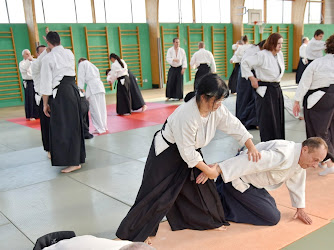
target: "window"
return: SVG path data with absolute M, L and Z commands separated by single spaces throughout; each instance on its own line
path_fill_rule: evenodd
M 35 6 L 36 22 L 39 23 L 45 23 L 44 9 L 43 6 L 42 0 L 35 0 Z
M 80 23 L 92 23 L 93 19 L 92 18 L 91 1 L 92 0 L 76 0 L 76 4 L 77 22 Z
M 308 0 L 306 5 L 304 19 L 304 23 L 313 23 L 320 24 L 323 18 L 321 14 L 322 3 L 321 0 L 313 0 L 312 2 Z
M 180 22 L 183 23 L 191 23 L 193 22 L 192 7 L 192 0 L 181 0 L 180 2 L 181 6 L 181 10 L 180 17 L 181 18 Z
M 160 0 L 159 3 L 159 22 L 162 23 L 178 23 L 180 22 L 179 13 L 180 15 L 179 8 L 179 0 Z
M 76 23 L 76 18 L 75 5 L 73 0 L 57 0 L 57 2 L 56 2 L 52 0 L 42 0 L 43 2 L 45 17 L 45 22 L 48 23 Z
M 196 20 L 197 23 L 230 23 L 230 0 L 195 0 L 195 4 Z
M 132 15 L 131 4 L 130 0 L 121 0 L 123 1 L 117 0 L 105 0 L 105 7 L 107 23 L 132 23 Z
M 292 5 L 292 4 L 291 0 L 267 0 L 267 23 L 291 23 Z
M 96 21 L 98 23 L 105 23 L 106 21 L 105 4 L 104 0 L 94 0 L 95 11 Z
M 21 0 L 7 0 L 7 3 L 9 15 L 9 22 L 12 23 L 25 23 L 25 17 L 23 5 L 23 1 Z
M 0 23 L 8 23 L 9 21 L 8 17 L 7 8 L 6 1 L 4 0 L 0 0 Z
M 132 5 L 132 9 L 133 21 L 135 23 L 146 23 L 146 9 L 145 0 L 131 0 Z

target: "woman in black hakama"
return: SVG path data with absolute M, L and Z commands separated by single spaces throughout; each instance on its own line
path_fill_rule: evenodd
M 130 86 L 131 100 L 131 104 L 132 110 L 137 110 L 141 108 L 144 110 L 146 106 L 145 102 L 142 95 L 136 79 L 136 78 L 130 70 L 128 68 L 128 72 L 130 80 Z
M 150 236 L 155 236 L 162 219 L 165 215 L 173 231 L 185 229 L 203 230 L 219 228 L 224 225 L 229 225 L 224 216 L 224 211 L 213 180 L 217 175 L 217 165 L 207 166 L 203 160 L 201 152 L 196 146 L 205 146 L 211 141 L 217 128 L 235 136 L 242 143 L 246 142 L 246 146 L 251 149 L 253 158 L 259 154 L 251 141 L 251 136 L 237 118 L 233 117 L 231 113 L 227 111 L 226 107 L 221 106 L 222 99 L 228 95 L 228 88 L 217 74 L 207 74 L 201 80 L 199 84 L 196 97 L 181 105 L 167 120 L 160 131 L 156 132 L 149 152 L 144 171 L 142 183 L 133 206 L 121 223 L 116 233 L 117 237 L 124 240 L 139 241 L 145 241 Z M 202 116 L 204 106 L 210 114 Z M 200 174 L 202 179 L 197 184 L 196 179 Z M 189 136 L 196 133 L 195 137 Z

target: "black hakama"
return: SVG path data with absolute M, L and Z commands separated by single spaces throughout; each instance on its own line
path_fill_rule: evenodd
M 245 223 L 255 225 L 259 225 L 272 226 L 277 224 L 280 220 L 280 212 L 277 208 L 274 198 L 269 194 L 267 190 L 263 188 L 259 189 L 251 185 L 247 190 L 243 193 L 233 187 L 231 182 L 225 184 L 220 175 L 216 181 L 216 187 L 220 197 L 224 209 L 226 220 L 238 223 Z
M 197 69 L 197 71 L 195 75 L 194 88 L 195 92 L 197 88 L 201 78 L 205 75 L 211 72 L 211 68 L 206 64 L 200 64 Z
M 237 83 L 239 75 L 240 68 L 240 64 L 239 63 L 235 63 L 235 66 L 230 77 L 228 82 L 228 86 L 231 91 L 231 93 L 236 93 L 237 91 Z
M 33 80 L 24 80 L 26 83 L 26 87 L 24 88 L 25 104 L 25 109 L 26 119 L 35 118 L 39 118 L 39 109 L 36 103 L 35 98 L 35 93 L 34 87 Z
M 131 94 L 130 85 L 131 85 L 129 76 L 125 75 L 127 76 L 122 76 L 117 79 L 117 92 L 116 96 L 117 100 L 116 107 L 116 111 L 118 115 L 131 114 Z M 124 84 L 121 83 L 122 80 L 124 80 Z
M 81 112 L 82 116 L 83 128 L 84 137 L 85 139 L 89 139 L 93 138 L 93 135 L 89 133 L 89 114 L 88 116 L 89 108 L 89 103 L 85 96 L 81 97 L 80 98 Z
M 251 84 L 250 80 L 246 80 L 245 78 L 241 77 L 241 71 L 240 69 L 237 87 L 237 93 L 238 93 L 236 101 L 236 116 L 242 123 L 247 129 L 253 129 L 257 127 L 258 123 L 256 113 L 256 108 L 255 103 L 256 93 L 254 89 Z
M 173 67 L 171 66 L 168 72 L 168 76 L 166 88 L 166 97 L 168 98 L 183 99 L 183 75 L 181 74 L 182 68 L 182 66 L 177 67 Z
M 304 65 L 303 61 L 302 63 L 302 58 L 300 58 L 296 72 L 296 83 L 299 84 L 301 78 L 304 71 L 308 65 L 309 64 Z
M 56 87 L 57 93 L 51 104 L 50 131 L 50 147 L 52 166 L 76 166 L 85 162 L 85 156 L 86 158 L 81 109 L 80 97 L 78 88 L 75 83 L 75 76 L 64 76 L 59 85 Z
M 265 94 L 263 98 L 256 92 L 256 111 L 258 119 L 260 131 L 261 142 L 278 139 L 285 139 L 285 130 L 284 107 L 284 103 L 282 91 L 279 82 L 263 82 L 259 81 L 259 86 L 268 86 Z
M 40 122 L 42 139 L 43 147 L 45 151 L 50 152 L 50 117 L 47 117 L 44 113 L 44 109 L 43 111 L 44 106 L 43 102 L 43 98 L 41 98 L 39 109 L 40 115 L 39 113 L 40 118 Z M 48 103 L 51 108 L 52 98 L 53 100 L 52 96 L 49 96 Z
M 304 108 L 304 117 L 306 126 L 306 130 L 307 138 L 312 137 L 320 137 L 325 140 L 328 146 L 328 153 L 325 159 L 326 160 L 330 158 L 334 163 L 334 85 L 331 83 L 330 87 L 317 89 L 308 91 L 304 98 L 303 104 Z M 326 92 L 322 97 L 311 109 L 307 109 L 307 100 L 308 96 L 319 90 Z
M 130 80 L 130 88 L 131 100 L 131 104 L 132 110 L 137 110 L 141 108 L 145 105 L 145 102 L 143 98 L 139 87 L 135 76 L 134 76 L 130 70 L 128 70 L 128 72 Z
M 212 180 L 208 180 L 205 184 L 196 184 L 196 177 L 202 172 L 195 167 L 192 170 L 183 160 L 178 150 L 177 146 L 166 141 L 170 146 L 163 152 L 156 157 L 155 153 L 154 138 L 149 153 L 145 166 L 142 183 L 135 202 L 126 216 L 121 223 L 116 233 L 117 237 L 124 240 L 139 241 L 144 241 L 150 236 L 155 236 L 158 230 L 159 224 L 165 215 L 173 231 L 185 229 L 204 230 L 217 228 L 223 225 L 230 225 L 225 221 L 223 208 L 216 190 L 215 184 Z M 158 131 L 155 135 L 162 132 Z

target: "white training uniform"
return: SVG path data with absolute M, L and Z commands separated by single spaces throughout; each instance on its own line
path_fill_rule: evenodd
M 240 63 L 245 52 L 245 51 L 253 46 L 252 44 L 246 44 L 242 45 L 239 45 L 233 56 L 230 60 L 234 63 Z
M 187 163 L 189 168 L 195 167 L 203 159 L 200 153 L 196 149 L 202 148 L 207 145 L 208 145 L 215 135 L 217 128 L 236 139 L 240 145 L 244 145 L 247 140 L 253 137 L 236 117 L 232 115 L 228 109 L 222 104 L 215 112 L 211 112 L 208 117 L 205 118 L 201 117 L 196 101 L 196 97 L 178 107 L 168 118 L 165 128 L 162 133 L 158 133 L 155 137 L 155 151 L 157 156 L 170 146 L 164 141 L 163 137 L 169 142 L 173 144 L 176 143 L 182 159 Z
M 216 64 L 213 56 L 211 52 L 202 48 L 193 54 L 193 55 L 190 62 L 190 67 L 194 68 L 194 69 L 200 66 L 200 64 L 207 64 L 210 68 L 212 73 L 216 72 Z
M 39 107 L 42 96 L 40 92 L 40 84 L 41 74 L 42 60 L 47 53 L 46 48 L 31 65 L 31 70 L 32 76 L 34 83 L 34 89 L 36 93 L 35 97 L 36 103 Z
M 285 183 L 289 191 L 291 200 L 292 206 L 298 208 L 305 208 L 305 194 L 306 172 L 298 163 L 302 147 L 301 143 L 296 143 L 291 141 L 279 140 L 271 140 L 273 141 L 262 142 L 256 145 L 257 150 L 261 153 L 261 159 L 257 162 L 249 161 L 247 151 L 243 151 L 240 155 L 219 163 L 222 173 L 221 175 L 225 183 L 232 182 L 233 187 L 243 193 L 250 187 L 250 184 L 259 189 L 264 188 L 270 191 L 276 189 Z
M 105 90 L 104 85 L 100 78 L 100 73 L 98 68 L 88 60 L 86 60 L 79 63 L 78 70 L 78 87 L 83 90 L 86 82 L 87 87 L 86 88 L 86 97 L 90 104 L 89 108 L 91 115 L 93 125 L 96 129 L 99 134 L 104 133 L 108 130 L 107 123 L 107 115 L 105 95 Z
M 306 48 L 306 55 L 307 59 L 312 60 L 314 60 L 323 56 L 323 51 L 326 47 L 325 45 L 325 41 L 319 40 L 317 40 L 313 37 L 309 42 Z
M 299 55 L 301 59 L 302 57 L 302 61 L 304 65 L 308 64 L 305 62 L 307 62 L 306 49 L 308 45 L 304 43 L 300 46 L 299 51 Z
M 187 68 L 187 62 L 185 50 L 179 47 L 178 49 L 178 53 L 176 54 L 174 47 L 172 47 L 168 49 L 166 57 L 166 61 L 173 67 L 177 67 L 182 66 L 182 68 Z M 179 62 L 176 62 L 172 60 L 175 59 L 179 59 Z
M 114 63 L 112 63 L 111 70 L 108 74 L 107 79 L 108 82 L 111 82 L 112 85 L 117 79 L 118 78 L 125 75 L 129 76 L 128 72 L 127 65 L 123 59 L 120 60 L 123 62 L 124 68 L 123 68 L 116 59 Z M 124 79 L 121 79 L 120 81 L 124 86 Z

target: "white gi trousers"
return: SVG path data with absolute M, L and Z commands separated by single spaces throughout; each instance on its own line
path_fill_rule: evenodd
M 108 130 L 107 125 L 107 113 L 106 106 L 105 93 L 99 93 L 90 95 L 87 99 L 89 102 L 90 106 L 89 108 L 93 125 L 99 134 L 104 133 Z

